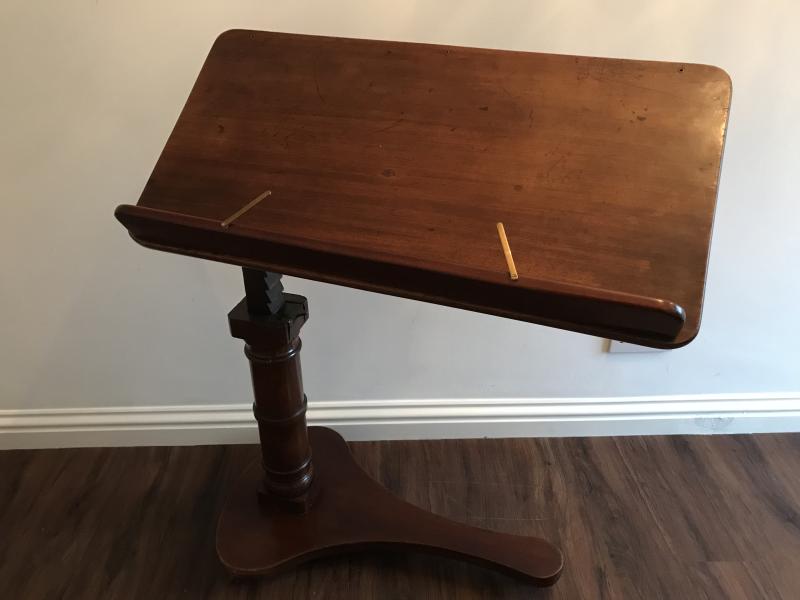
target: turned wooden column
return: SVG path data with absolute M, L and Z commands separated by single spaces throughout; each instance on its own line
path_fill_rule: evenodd
M 226 502 L 217 529 L 217 554 L 230 573 L 239 576 L 270 575 L 318 557 L 362 551 L 373 552 L 392 549 L 424 552 L 467 560 L 528 579 L 538 585 L 552 585 L 563 569 L 563 556 L 555 546 L 544 540 L 487 531 L 454 522 L 400 500 L 363 471 L 350 454 L 347 444 L 335 431 L 322 427 L 307 428 L 305 418 L 306 406 L 299 361 L 299 331 L 309 316 L 305 297 L 283 293 L 280 275 L 244 268 L 246 296 L 228 315 L 232 335 L 245 341 L 245 353 L 250 361 L 255 398 L 254 411 L 260 435 L 262 462 L 247 469 Z M 312 447 L 316 457 L 312 466 Z
M 244 268 L 246 297 L 229 313 L 229 322 L 232 335 L 245 341 L 245 353 L 250 363 L 255 402 L 253 408 L 258 425 L 262 457 L 263 477 L 261 495 L 264 500 L 282 502 L 290 507 L 304 510 L 308 508 L 313 474 L 312 458 L 306 422 L 306 399 L 303 388 L 299 354 L 301 347 L 299 332 L 308 317 L 307 299 L 293 294 L 284 294 L 279 274 Z

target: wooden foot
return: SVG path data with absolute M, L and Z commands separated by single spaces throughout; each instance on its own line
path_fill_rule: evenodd
M 450 521 L 400 500 L 366 474 L 354 461 L 345 441 L 334 431 L 320 427 L 308 428 L 314 462 L 313 501 L 304 513 L 288 511 L 280 504 L 259 499 L 257 490 L 265 474 L 258 464 L 252 464 L 230 495 L 219 520 L 217 532 L 217 550 L 220 560 L 234 576 L 271 575 L 318 557 L 364 551 L 389 550 L 410 550 L 462 559 L 524 578 L 539 586 L 550 586 L 559 578 L 563 565 L 563 556 L 556 547 L 541 539 L 497 533 Z

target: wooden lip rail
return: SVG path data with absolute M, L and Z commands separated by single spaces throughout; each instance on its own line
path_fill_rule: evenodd
M 683 308 L 672 301 L 564 283 L 524 278 L 511 282 L 507 274 L 460 268 L 458 273 L 448 272 L 447 268 L 432 261 L 425 264 L 400 264 L 395 257 L 383 257 L 377 252 L 366 258 L 345 247 L 316 246 L 308 240 L 299 240 L 238 225 L 230 228 L 222 228 L 218 220 L 133 205 L 119 205 L 114 215 L 128 230 L 135 241 L 147 247 L 326 282 L 587 333 L 655 347 L 672 348 L 681 345 L 674 341 L 683 327 L 686 317 Z

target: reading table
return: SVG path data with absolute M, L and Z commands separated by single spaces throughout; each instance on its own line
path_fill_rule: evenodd
M 661 348 L 674 348 L 689 343 L 698 333 L 731 86 L 726 72 L 706 65 L 579 57 L 444 46 L 234 30 L 217 38 L 137 204 L 117 207 L 116 216 L 140 245 L 243 267 L 245 297 L 228 315 L 232 335 L 243 340 L 251 368 L 262 462 L 247 469 L 220 516 L 216 546 L 221 561 L 234 575 L 267 575 L 320 556 L 373 549 L 409 549 L 468 559 L 548 586 L 557 580 L 564 562 L 560 550 L 545 540 L 490 532 L 443 519 L 395 498 L 356 466 L 343 439 L 330 429 L 306 426 L 299 332 L 309 316 L 306 298 L 283 292 L 280 273 L 439 304 Z

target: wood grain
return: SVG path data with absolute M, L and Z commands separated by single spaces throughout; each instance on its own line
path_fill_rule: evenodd
M 559 549 L 543 539 L 497 532 L 447 519 L 401 500 L 369 476 L 356 464 L 344 440 L 333 430 L 323 427 L 310 427 L 308 433 L 314 456 L 314 478 L 309 494 L 314 497 L 305 513 L 287 512 L 283 499 L 264 497 L 257 503 L 255 491 L 263 477 L 263 471 L 257 463 L 252 464 L 227 500 L 219 521 L 216 546 L 220 560 L 233 575 L 272 577 L 314 559 L 349 554 L 369 555 L 378 552 L 418 553 L 459 559 L 514 576 L 535 586 L 549 586 L 556 583 L 563 569 L 564 559 Z
M 562 577 L 554 588 L 540 591 L 503 575 L 448 559 L 391 554 L 330 558 L 289 571 L 273 580 L 231 582 L 214 554 L 215 525 L 226 489 L 239 477 L 242 466 L 259 458 L 258 446 L 88 449 L 0 452 L 0 596 L 6 598 L 208 598 L 213 599 L 300 598 L 475 599 L 481 598 L 616 599 L 794 600 L 800 587 L 800 482 L 800 434 L 742 436 L 481 440 L 354 443 L 350 447 L 363 468 L 401 498 L 449 518 L 508 533 L 545 537 L 562 546 L 568 560 Z
M 254 415 L 258 425 L 261 450 L 262 481 L 253 486 L 251 500 L 256 504 L 256 490 L 260 488 L 263 493 L 290 502 L 297 502 L 296 510 L 304 510 L 313 475 L 313 467 L 306 422 L 307 400 L 304 392 L 300 360 L 301 341 L 298 333 L 308 318 L 308 305 L 305 297 L 279 292 L 281 308 L 276 314 L 268 314 L 269 302 L 262 302 L 261 312 L 250 312 L 249 307 L 266 297 L 261 289 L 244 299 L 227 315 L 232 336 L 245 340 L 245 355 L 249 361 L 255 401 L 253 407 Z M 263 282 L 267 281 L 267 274 L 263 274 Z M 250 276 L 245 272 L 245 281 Z
M 719 68 L 699 65 L 579 57 L 235 30 L 218 37 L 136 207 L 121 207 L 116 214 L 140 243 L 161 249 L 664 347 L 680 346 L 694 338 L 699 328 L 710 238 L 731 89 L 729 77 Z M 510 282 L 494 228 L 502 220 L 512 241 L 519 280 Z M 273 193 L 220 234 L 218 224 L 266 188 Z
M 218 522 L 216 547 L 219 558 L 233 576 L 272 576 L 316 558 L 379 550 L 426 553 L 458 558 L 509 573 L 542 587 L 556 583 L 565 562 L 560 550 L 545 540 L 494 532 L 449 520 L 400 500 L 359 468 L 342 437 L 330 428 L 306 426 L 307 399 L 304 393 L 300 363 L 300 330 L 308 318 L 308 305 L 305 297 L 284 293 L 277 274 L 243 269 L 247 296 L 227 315 L 232 336 L 245 340 L 245 353 L 250 363 L 255 400 L 253 408 L 257 423 L 262 455 L 260 464 L 253 464 L 231 492 Z

